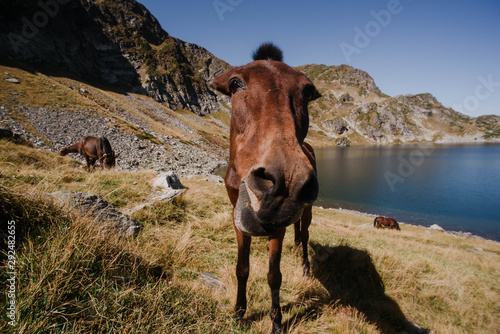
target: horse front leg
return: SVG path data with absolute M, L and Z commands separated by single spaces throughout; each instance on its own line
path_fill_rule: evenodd
M 282 316 L 280 304 L 280 289 L 282 281 L 282 275 L 280 271 L 280 264 L 282 249 L 282 245 L 286 229 L 278 232 L 273 236 L 269 237 L 269 262 L 268 283 L 271 290 L 272 305 L 271 308 L 271 318 L 273 322 L 272 327 L 272 333 L 281 333 L 281 326 Z
M 236 269 L 236 273 L 238 284 L 237 293 L 237 297 L 234 312 L 234 319 L 242 319 L 246 311 L 247 307 L 246 288 L 249 275 L 249 258 L 251 241 L 251 237 L 243 235 L 239 230 L 235 227 L 238 249 L 238 257 Z
M 310 276 L 310 264 L 308 256 L 309 227 L 312 220 L 312 205 L 305 208 L 301 217 L 301 227 L 300 236 L 302 244 L 303 252 L 303 263 L 302 261 L 303 268 L 303 272 L 304 276 Z
M 90 173 L 91 170 L 91 167 L 93 167 L 95 163 L 95 161 L 89 156 L 85 154 L 84 153 L 84 157 L 86 161 L 87 165 L 87 169 Z

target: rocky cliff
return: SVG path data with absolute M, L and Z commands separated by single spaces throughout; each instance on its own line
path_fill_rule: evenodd
M 67 75 L 98 84 L 103 84 L 126 91 L 144 93 L 175 110 L 180 109 L 188 109 L 199 115 L 204 115 L 217 111 L 219 107 L 215 93 L 208 88 L 207 83 L 230 66 L 201 47 L 174 38 L 164 31 L 156 19 L 144 6 L 133 0 L 48 0 L 44 1 L 32 0 L 1 1 L 3 9 L 0 13 L 0 49 L 3 54 L 21 61 L 30 63 L 33 68 L 50 74 Z
M 315 65 L 304 65 L 296 68 L 308 76 L 320 90 L 322 97 L 310 105 L 311 124 L 310 139 L 314 144 L 323 145 L 378 144 L 416 142 L 474 142 L 500 138 L 500 134 L 497 117 L 485 116 L 477 118 L 470 117 L 445 107 L 431 94 L 403 95 L 392 97 L 382 93 L 371 76 L 365 72 L 346 65 L 335 66 Z

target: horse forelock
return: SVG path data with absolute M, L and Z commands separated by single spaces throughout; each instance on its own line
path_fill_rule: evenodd
M 283 53 L 281 49 L 272 43 L 268 42 L 260 45 L 260 46 L 252 55 L 252 57 L 254 61 L 259 60 L 273 60 L 283 62 Z

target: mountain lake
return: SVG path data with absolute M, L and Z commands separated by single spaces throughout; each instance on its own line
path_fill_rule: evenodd
M 375 146 L 356 146 L 345 148 L 330 147 L 326 148 L 315 148 L 320 186 L 319 195 L 315 205 L 330 208 L 353 210 L 359 212 L 392 217 L 401 222 L 429 227 L 435 223 L 448 231 L 467 232 L 500 242 L 500 144 L 488 144 L 410 144 Z M 224 175 L 225 167 L 216 172 L 220 175 Z

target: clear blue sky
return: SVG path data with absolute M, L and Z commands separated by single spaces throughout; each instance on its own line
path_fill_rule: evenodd
M 169 34 L 182 40 L 203 46 L 216 56 L 235 66 L 246 64 L 251 61 L 251 53 L 262 41 L 273 41 L 283 49 L 286 63 L 295 66 L 313 63 L 331 65 L 347 64 L 368 72 L 382 91 L 392 96 L 403 94 L 431 93 L 445 105 L 472 116 L 487 114 L 500 114 L 500 0 L 338 0 L 334 1 L 320 0 L 301 1 L 291 0 L 190 0 L 178 1 L 138 0 L 150 10 Z

